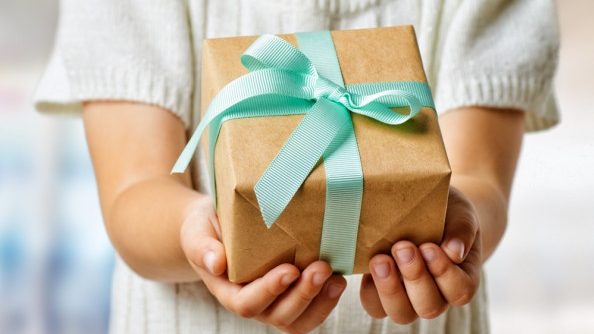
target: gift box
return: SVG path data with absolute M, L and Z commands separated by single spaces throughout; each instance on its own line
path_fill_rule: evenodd
M 302 268 L 319 259 L 327 260 L 337 272 L 345 274 L 368 272 L 369 258 L 379 253 L 387 253 L 397 240 L 410 240 L 416 243 L 439 242 L 442 236 L 451 173 L 413 29 L 409 26 L 293 34 L 259 37 L 255 36 L 209 39 L 203 43 L 201 98 L 202 118 L 200 125 L 174 169 L 181 172 L 186 167 L 200 138 L 206 156 L 227 258 L 229 280 L 239 283 L 254 280 L 279 264 L 292 263 Z

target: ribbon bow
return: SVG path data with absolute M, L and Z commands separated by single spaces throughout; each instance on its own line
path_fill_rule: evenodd
M 425 82 L 391 82 L 344 85 L 330 32 L 297 33 L 301 51 L 286 41 L 274 35 L 262 35 L 241 55 L 241 62 L 250 72 L 236 79 L 223 88 L 213 99 L 208 109 L 173 168 L 172 173 L 181 173 L 187 168 L 204 130 L 209 125 L 209 170 L 212 192 L 216 192 L 214 172 L 214 148 L 222 123 L 229 119 L 306 114 L 259 180 L 254 189 L 264 222 L 270 228 L 276 221 L 319 160 L 323 157 L 326 173 L 327 191 L 320 257 L 329 261 L 336 271 L 350 274 L 353 266 L 363 189 L 363 177 L 358 149 L 352 125 L 351 112 L 366 116 L 386 124 L 394 125 L 401 124 L 414 117 L 423 106 L 434 107 L 430 90 Z M 408 107 L 408 113 L 404 114 L 391 110 L 397 107 Z

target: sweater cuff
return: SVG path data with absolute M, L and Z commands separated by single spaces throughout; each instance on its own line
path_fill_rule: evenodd
M 166 78 L 155 74 L 151 72 L 134 69 L 124 69 L 115 67 L 86 69 L 67 69 L 58 53 L 55 53 L 51 58 L 47 68 L 39 83 L 35 96 L 35 108 L 41 112 L 66 113 L 70 112 L 79 113 L 82 109 L 82 102 L 89 101 L 129 101 L 155 105 L 170 111 L 179 117 L 187 130 L 190 124 L 191 104 L 191 98 L 190 89 L 177 88 L 168 82 Z
M 481 106 L 499 108 L 509 108 L 521 110 L 526 112 L 525 123 L 525 130 L 529 132 L 547 129 L 559 123 L 559 115 L 551 87 L 551 76 L 545 76 L 538 78 L 528 76 L 508 75 L 485 75 L 466 78 L 449 77 L 447 82 L 442 82 L 438 85 L 435 100 L 437 110 L 443 113 L 453 109 L 468 106 Z

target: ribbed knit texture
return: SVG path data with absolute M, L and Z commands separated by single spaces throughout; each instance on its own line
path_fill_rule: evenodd
M 36 106 L 39 111 L 68 112 L 79 111 L 84 100 L 129 100 L 161 106 L 178 115 L 189 129 L 199 121 L 201 41 L 206 37 L 360 28 L 406 24 L 415 26 L 425 69 L 434 94 L 437 111 L 441 113 L 463 106 L 475 105 L 518 109 L 526 112 L 526 130 L 533 131 L 551 127 L 559 121 L 551 85 L 557 62 L 558 38 L 556 15 L 553 0 L 221 0 L 62 0 L 60 21 L 55 50 L 37 91 Z M 111 329 L 113 333 L 266 333 L 275 331 L 252 320 L 239 318 L 221 307 L 202 284 L 166 284 L 145 280 L 131 271 L 119 258 L 114 273 Z M 451 309 L 434 320 L 420 320 L 408 326 L 395 325 L 389 319 L 373 320 L 363 311 L 359 301 L 358 292 L 361 275 L 348 276 L 348 287 L 338 306 L 316 333 L 484 333 L 489 331 L 484 280 L 477 295 L 469 305 Z M 206 184 L 204 163 L 195 165 L 194 176 L 201 176 L 197 184 Z

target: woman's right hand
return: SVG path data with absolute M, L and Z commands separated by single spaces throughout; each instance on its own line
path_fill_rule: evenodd
M 182 248 L 189 262 L 210 291 L 227 310 L 246 318 L 252 318 L 286 332 L 295 333 L 309 332 L 318 326 L 325 320 L 337 303 L 346 286 L 346 281 L 341 275 L 332 275 L 332 270 L 326 262 L 318 261 L 311 264 L 301 272 L 293 264 L 282 264 L 271 270 L 262 277 L 247 284 L 236 284 L 229 281 L 226 274 L 226 260 L 224 248 L 220 238 L 220 230 L 216 214 L 211 201 L 207 196 L 202 196 L 189 211 L 180 231 Z

